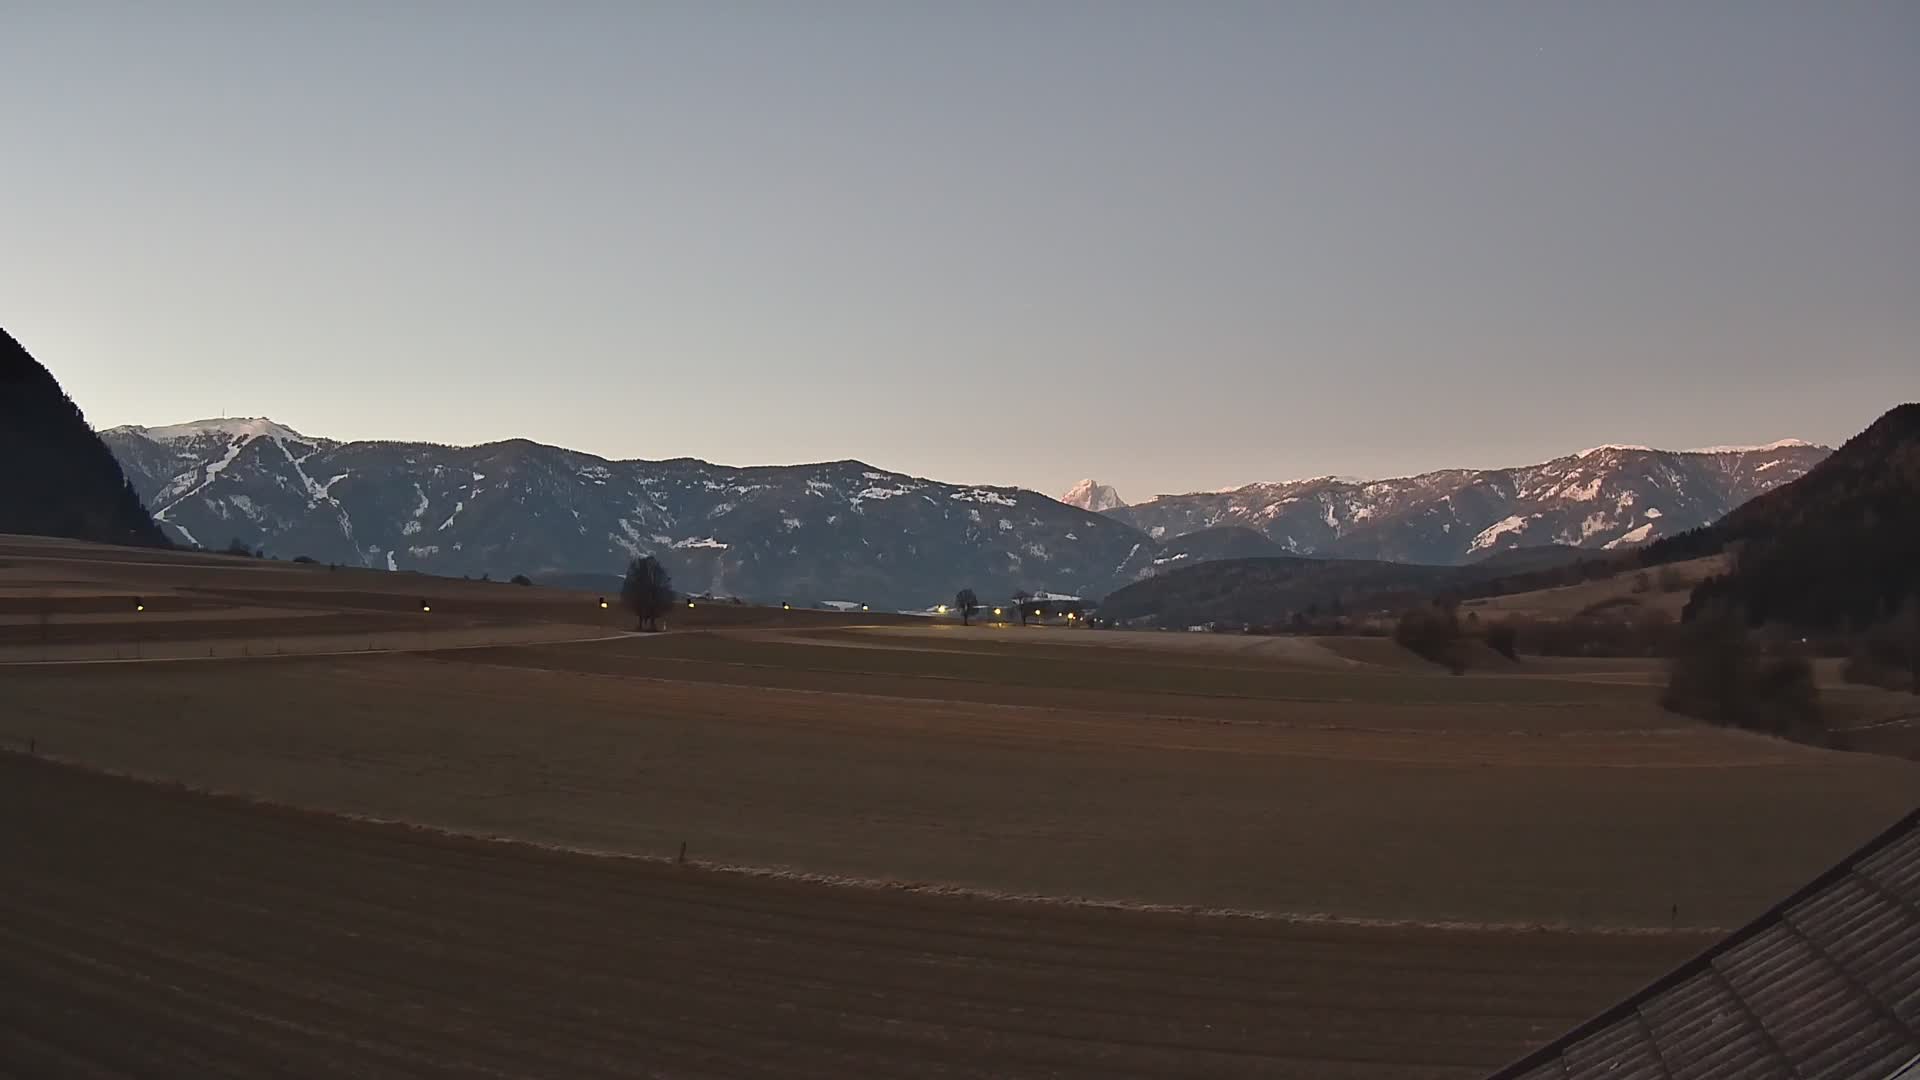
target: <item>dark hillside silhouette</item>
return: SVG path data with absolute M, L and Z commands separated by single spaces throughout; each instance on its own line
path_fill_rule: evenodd
M 0 330 L 0 459 L 9 462 L 11 479 L 4 497 L 0 497 L 0 532 L 55 536 L 126 545 L 170 546 L 122 473 L 118 463 L 50 373 L 4 330 Z
M 1699 535 L 1676 537 L 1648 549 L 1651 556 L 1673 547 L 1678 558 L 1694 547 L 1734 551 L 1734 568 L 1728 575 L 1702 583 L 1694 592 L 1689 612 L 1722 605 L 1740 609 L 1750 623 L 1776 622 L 1807 629 L 1857 631 L 1894 619 L 1920 592 L 1920 423 L 1920 403 L 1908 403 L 1891 410 L 1799 480 L 1754 499 Z

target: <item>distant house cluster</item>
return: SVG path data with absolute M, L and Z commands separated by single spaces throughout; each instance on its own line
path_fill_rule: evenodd
M 1078 623 L 1088 621 L 1094 608 L 1080 596 L 1044 591 L 1019 592 L 1010 597 L 1008 614 L 1019 618 L 1022 623 L 1048 623 L 1057 622 Z

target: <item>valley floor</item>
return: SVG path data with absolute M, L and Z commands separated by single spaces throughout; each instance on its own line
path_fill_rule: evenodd
M 92 549 L 45 559 L 0 544 L 0 614 L 31 611 L 59 589 L 56 620 L 88 647 L 117 647 L 150 625 L 126 613 L 137 591 L 177 627 L 245 629 L 168 640 L 218 654 L 198 662 L 17 663 L 0 669 L 0 795 L 15 826 L 0 834 L 0 1075 L 195 1073 L 606 1075 L 1081 1075 L 1474 1076 L 1515 1057 L 1742 923 L 1920 801 L 1920 765 L 1701 727 L 1658 709 L 1651 687 L 1609 668 L 1451 677 L 1357 641 L 1256 646 L 1200 635 L 874 627 L 802 612 L 696 608 L 667 635 L 622 635 L 579 593 L 187 558 L 115 561 Z M 303 618 L 413 619 L 424 590 L 436 612 L 514 643 L 459 649 L 421 631 L 389 653 L 260 657 Z
M 1207 1075 L 1317 1078 L 1470 1077 L 1555 1033 L 1705 943 L 1703 937 L 1471 932 L 1326 926 L 1007 903 L 746 878 L 657 863 L 580 857 L 217 799 L 0 754 L 0 807 L 17 826 L 1 831 L 0 1074 L 37 1077 L 147 1075 L 726 1077 Z

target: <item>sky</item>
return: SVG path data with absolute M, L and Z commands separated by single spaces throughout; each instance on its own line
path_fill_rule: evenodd
M 1383 478 L 1432 468 L 1517 466 L 1609 441 L 1677 448 L 1801 437 L 1835 444 L 1920 390 L 1920 3 L 1681 2 L 879 2 L 166 4 L 0 0 L 0 323 L 54 372 L 96 426 L 263 414 L 313 435 L 470 443 L 521 436 L 616 458 L 693 456 L 735 465 L 847 459 L 954 482 L 1012 484 L 1056 494 L 1088 475 L 1130 497 L 1328 474 Z

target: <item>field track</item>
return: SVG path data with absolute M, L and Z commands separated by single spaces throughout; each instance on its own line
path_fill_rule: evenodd
M 1339 1079 L 1478 1076 L 1704 945 L 1698 935 L 1602 936 L 1325 927 L 975 900 L 752 879 L 654 863 L 575 856 L 204 796 L 0 753 L 0 875 L 0 1076 L 396 1076 L 1013 1076 L 1248 1075 Z

